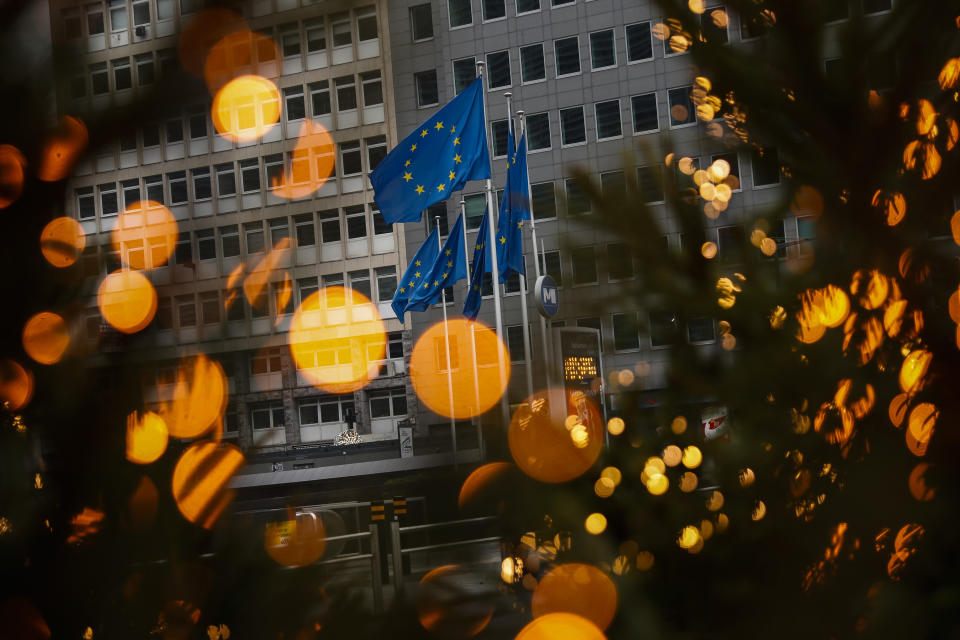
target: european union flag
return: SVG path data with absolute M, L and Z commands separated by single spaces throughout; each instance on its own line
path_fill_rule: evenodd
M 500 281 L 504 282 L 512 273 L 525 274 L 523 257 L 522 230 L 524 220 L 530 219 L 530 200 L 527 185 L 526 148 L 525 132 L 515 151 L 508 132 L 508 160 L 509 164 L 505 192 L 500 208 L 497 233 L 497 253 Z
M 448 287 L 457 281 L 466 277 L 466 269 L 463 245 L 463 215 L 461 214 L 458 218 L 442 248 L 427 272 L 422 284 L 417 287 L 407 306 L 410 311 L 423 311 L 440 299 L 443 288 Z M 437 242 L 436 237 L 432 241 Z
M 421 212 L 432 204 L 446 200 L 453 191 L 460 190 L 468 180 L 489 178 L 491 174 L 485 129 L 482 78 L 478 77 L 475 81 L 408 136 L 383 159 L 369 176 L 375 192 L 375 200 L 387 222 L 415 222 L 421 219 Z
M 490 247 L 488 243 L 489 223 L 490 216 L 485 212 L 480 225 L 474 250 L 469 292 L 463 308 L 463 315 L 469 319 L 476 320 L 482 300 L 483 274 L 492 271 Z
M 391 305 L 398 318 L 402 321 L 406 310 L 416 289 L 424 280 L 429 268 L 436 260 L 439 251 L 438 242 L 438 228 L 435 226 L 413 258 L 405 272 L 394 295 Z

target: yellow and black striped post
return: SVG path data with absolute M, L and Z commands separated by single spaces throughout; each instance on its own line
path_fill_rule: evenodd
M 384 500 L 371 500 L 370 509 L 370 522 L 378 527 L 378 543 L 381 573 L 381 577 L 384 584 L 389 583 L 390 577 L 388 568 L 389 536 L 390 533 L 386 516 Z
M 405 496 L 393 496 L 393 520 L 397 522 L 399 527 L 407 523 L 407 501 Z M 402 556 L 402 570 L 404 575 L 410 575 L 410 556 L 406 554 Z
M 385 508 L 383 500 L 373 500 L 371 503 L 371 507 L 370 520 L 373 522 L 385 520 Z

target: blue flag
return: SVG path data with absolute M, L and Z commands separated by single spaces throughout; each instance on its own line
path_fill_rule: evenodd
M 491 259 L 492 260 L 490 248 L 488 243 L 489 215 L 485 211 L 480 225 L 474 250 L 469 292 L 463 308 L 463 315 L 469 319 L 476 320 L 482 300 L 482 293 L 483 275 L 492 271 Z
M 497 257 L 500 281 L 504 282 L 513 273 L 526 275 L 524 269 L 522 231 L 523 221 L 530 219 L 530 200 L 527 185 L 526 150 L 525 133 L 521 138 L 516 150 L 513 149 L 512 140 L 508 132 L 508 169 L 506 187 L 500 208 L 497 233 Z
M 443 288 L 448 287 L 459 280 L 466 277 L 466 269 L 463 245 L 463 216 L 461 213 L 449 234 L 434 262 L 426 273 L 421 285 L 417 286 L 407 306 L 410 311 L 423 311 L 441 298 Z
M 446 200 L 453 191 L 460 190 L 468 180 L 489 178 L 491 174 L 483 107 L 482 80 L 479 76 L 475 81 L 403 140 L 387 155 L 369 175 L 375 194 L 375 200 L 387 223 L 415 222 L 421 219 L 421 212 L 432 204 Z
M 406 310 L 416 289 L 424 280 L 429 268 L 436 260 L 438 253 L 438 230 L 435 226 L 411 261 L 396 289 L 391 305 L 398 318 L 402 321 Z

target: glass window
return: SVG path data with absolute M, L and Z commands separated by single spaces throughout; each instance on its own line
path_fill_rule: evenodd
M 382 235 L 391 234 L 393 231 L 392 226 L 386 222 L 381 212 L 375 205 L 371 205 L 371 217 L 373 221 L 374 235 Z
M 182 204 L 188 201 L 186 171 L 172 172 L 167 174 L 167 180 L 169 187 L 170 198 L 169 200 L 171 204 Z
M 456 94 L 458 94 L 472 82 L 476 77 L 476 66 L 474 57 L 470 57 L 453 61 L 454 85 Z
M 615 171 L 605 172 L 600 175 L 601 180 L 602 192 L 604 198 L 610 200 L 624 202 L 626 198 L 626 186 L 623 171 L 617 170 Z
M 387 343 L 387 357 L 392 359 L 403 358 L 404 354 L 403 343 L 403 334 L 400 332 L 392 332 L 387 335 L 388 342 Z
M 386 267 L 380 267 L 375 269 L 377 288 L 377 300 L 380 302 L 388 302 L 392 300 L 397 287 L 397 270 L 395 266 L 388 266 Z
M 205 292 L 200 294 L 200 302 L 202 323 L 207 325 L 214 324 L 219 324 L 221 320 L 220 311 L 219 292 Z
M 300 120 L 304 118 L 306 114 L 303 87 L 301 86 L 283 88 L 284 96 L 286 117 L 288 121 Z
M 357 11 L 357 23 L 358 41 L 362 42 L 377 39 L 378 33 L 376 13 L 373 7 L 362 9 Z
M 471 0 L 448 0 L 449 18 L 450 27 L 452 28 L 472 24 Z
M 175 246 L 174 259 L 174 263 L 181 265 L 193 264 L 193 256 L 190 232 L 180 232 Z M 213 257 L 215 258 L 215 253 Z
M 573 268 L 573 284 L 586 284 L 598 282 L 598 278 L 594 247 L 592 246 L 574 248 L 571 253 Z
M 285 58 L 300 56 L 301 51 L 301 43 L 299 29 L 298 25 L 296 23 L 283 25 L 279 27 L 282 53 Z
M 407 415 L 407 409 L 405 389 L 403 388 L 380 391 L 372 391 L 368 394 L 370 406 L 370 418 L 398 417 Z
M 160 142 L 160 133 L 158 125 L 154 124 L 147 124 L 142 127 L 141 136 L 142 143 L 144 148 L 147 148 L 159 146 Z
M 691 88 L 688 86 L 668 90 L 668 94 L 670 113 L 670 121 L 671 127 L 681 126 L 695 123 L 695 112 L 691 98 Z
M 593 70 L 615 66 L 616 64 L 614 37 L 614 31 L 611 29 L 592 33 L 590 35 L 591 61 L 591 66 Z
M 340 242 L 341 238 L 341 232 L 339 211 L 335 209 L 317 212 L 320 225 L 321 237 L 322 243 Z
M 240 160 L 240 165 L 242 188 L 244 193 L 248 193 L 255 192 L 260 190 L 260 171 L 258 158 L 252 158 L 248 159 Z
M 261 222 L 253 222 L 244 225 L 244 230 L 246 242 L 246 250 L 248 254 L 263 253 L 265 246 L 265 241 L 263 227 Z
M 215 166 L 217 180 L 218 196 L 223 197 L 235 195 L 236 191 L 236 184 L 234 166 L 232 162 L 230 163 L 221 164 Z
M 556 73 L 557 77 L 579 73 L 581 70 L 578 35 L 560 39 L 555 41 L 555 51 Z
M 536 220 L 555 218 L 557 214 L 556 209 L 556 201 L 553 181 L 531 184 L 531 202 L 533 210 L 533 215 Z
M 708 317 L 691 318 L 687 324 L 687 335 L 689 343 L 702 343 L 711 342 L 715 340 L 714 318 Z
M 511 325 L 506 327 L 507 339 L 507 345 L 510 358 L 510 362 L 526 362 L 523 328 L 523 325 Z
M 314 246 L 316 241 L 313 214 L 308 213 L 299 215 L 294 217 L 294 221 L 297 245 L 299 247 Z
M 202 229 L 196 231 L 198 258 L 201 260 L 215 260 L 217 256 L 215 238 L 213 229 Z
M 268 189 L 274 189 L 283 183 L 284 162 L 282 154 L 272 154 L 264 157 L 264 166 L 266 181 Z
M 718 252 L 719 258 L 722 263 L 736 263 L 741 261 L 744 255 L 744 246 L 743 229 L 738 224 L 733 226 L 721 227 L 717 228 L 718 236 Z
M 636 62 L 653 59 L 653 55 L 650 22 L 643 22 L 626 26 L 627 56 L 629 62 Z
M 276 428 L 281 428 L 285 426 L 285 413 L 282 402 L 273 402 L 260 405 L 255 405 L 251 410 L 251 420 L 253 428 L 257 430 Z
M 719 160 L 725 161 L 729 167 L 729 175 L 735 177 L 736 179 L 733 186 L 733 190 L 736 191 L 740 190 L 740 170 L 738 158 L 738 154 L 734 152 L 729 153 L 713 155 L 711 159 L 711 163 L 715 163 Z
M 138 86 L 145 86 L 153 83 L 155 78 L 153 57 L 152 52 L 135 56 Z
M 320 17 L 307 21 L 305 24 L 307 44 L 307 49 L 308 53 L 314 53 L 326 50 L 326 33 L 324 19 Z
M 558 6 L 570 4 L 573 4 L 575 0 L 551 0 L 551 5 L 554 6 Z
M 578 106 L 560 110 L 561 132 L 561 139 L 563 146 L 582 143 L 586 140 L 584 116 L 582 106 Z
M 124 90 L 132 87 L 132 79 L 130 62 L 129 58 L 123 58 L 110 61 L 114 79 L 114 90 Z
M 119 204 L 117 192 L 117 188 L 115 183 L 101 184 L 98 187 L 101 205 L 101 216 L 107 216 L 116 215 L 119 211 Z
M 763 147 L 759 153 L 755 151 L 752 155 L 752 161 L 754 186 L 763 186 L 777 184 L 780 182 L 780 165 L 776 148 L 772 147 Z
M 636 318 L 636 313 L 621 313 L 612 315 L 614 351 L 622 351 L 635 350 L 639 349 L 639 336 Z
M 879 13 L 892 10 L 892 0 L 863 0 L 863 10 L 865 14 L 870 14 Z
M 342 176 L 358 175 L 362 173 L 362 159 L 359 141 L 347 141 L 339 144 L 341 162 Z
M 173 0 L 156 0 L 157 12 L 157 21 L 168 21 L 173 19 Z
M 353 239 L 362 238 L 367 236 L 367 228 L 366 211 L 364 205 L 356 205 L 344 208 L 347 228 L 347 235 L 348 239 Z
M 493 147 L 493 153 L 494 157 L 503 157 L 507 155 L 508 151 L 508 121 L 506 119 L 491 122 L 491 135 Z
M 483 20 L 487 21 L 506 17 L 505 16 L 506 11 L 505 6 L 505 0 L 481 0 L 481 4 Z
M 521 68 L 521 79 L 523 83 L 533 82 L 545 79 L 545 71 L 543 47 L 542 43 L 525 46 L 520 48 Z
M 516 14 L 522 14 L 541 10 L 540 9 L 540 0 L 516 0 Z
M 236 257 L 240 255 L 239 231 L 237 225 L 229 225 L 220 228 L 221 250 L 223 258 Z
M 676 344 L 679 332 L 678 319 L 675 313 L 667 311 L 668 312 L 651 312 L 649 316 L 650 322 L 650 339 L 652 347 L 660 347 Z
M 133 22 L 135 26 L 142 26 L 149 25 L 151 21 L 151 14 L 148 0 L 135 0 L 132 2 L 133 16 Z
M 417 96 L 417 103 L 418 107 L 424 107 L 433 106 L 439 103 L 437 79 L 437 74 L 435 68 L 430 70 L 419 72 L 414 74 Z
M 207 136 L 207 123 L 206 110 L 192 113 L 188 116 L 188 123 L 191 139 L 198 139 Z
M 638 167 L 637 171 L 638 177 L 638 185 L 641 197 L 645 203 L 664 202 L 664 195 L 661 178 L 661 168 L 658 164 L 653 166 Z
M 201 168 L 196 168 L 191 170 L 191 174 L 193 182 L 194 192 L 194 199 L 198 201 L 212 198 L 211 187 L 210 170 L 207 166 Z
M 144 183 L 147 201 L 148 200 L 162 204 L 164 203 L 164 192 L 162 175 L 145 176 Z
M 310 83 L 309 87 L 311 98 L 312 112 L 313 116 L 317 116 L 326 115 L 331 113 L 331 101 L 330 97 L 329 84 L 327 80 Z
M 367 72 L 360 74 L 362 86 L 363 102 L 365 107 L 379 105 L 383 103 L 383 96 L 381 74 L 379 70 Z
M 299 299 L 301 304 L 314 293 L 318 291 L 318 278 L 315 276 L 312 277 L 297 279 L 297 286 L 299 293 Z
M 700 15 L 701 31 L 701 36 L 708 42 L 725 44 L 729 41 L 728 30 L 728 15 L 725 9 L 718 6 L 709 7 Z
M 179 327 L 195 327 L 197 323 L 197 311 L 194 296 L 192 294 L 183 296 L 177 296 L 176 301 L 178 313 Z
M 493 89 L 511 86 L 512 80 L 510 66 L 509 51 L 501 51 L 487 54 L 487 74 L 488 88 Z
M 183 123 L 179 118 L 167 121 L 166 126 L 166 141 L 168 144 L 173 143 L 178 143 L 183 141 Z
M 533 151 L 542 150 L 551 148 L 551 137 L 549 115 L 546 111 L 542 113 L 530 114 L 526 116 L 526 133 L 528 146 L 528 150 Z
M 565 181 L 565 186 L 567 205 L 567 213 L 571 215 L 579 215 L 591 213 L 591 205 L 588 196 L 579 186 L 575 178 L 567 178 Z
M 541 261 L 541 274 L 550 275 L 553 279 L 558 287 L 562 286 L 563 282 L 562 273 L 561 260 L 559 251 L 546 251 L 540 253 Z
M 368 300 L 372 298 L 370 274 L 368 270 L 364 269 L 362 270 L 350 271 L 348 274 L 350 288 L 355 291 L 361 294 Z
M 412 38 L 414 42 L 429 39 L 434 37 L 431 3 L 427 3 L 414 6 L 409 8 Z
M 337 100 L 337 107 L 338 111 L 345 111 L 357 109 L 357 103 L 356 88 L 354 76 L 344 76 L 334 79 L 336 88 Z
M 798 233 L 798 249 L 802 252 L 808 252 L 812 250 L 816 235 L 816 221 L 814 216 L 800 216 L 796 218 Z
M 368 167 L 369 172 L 374 170 L 387 154 L 386 145 L 386 137 L 382 135 L 364 139 L 364 143 L 367 151 Z
M 449 232 L 448 223 L 447 209 L 445 201 L 431 205 L 427 210 L 427 219 L 428 229 L 432 230 L 437 223 L 437 218 L 439 218 L 439 235 L 443 237 L 447 236 Z
M 597 129 L 597 136 L 598 140 L 614 138 L 618 138 L 622 136 L 622 127 L 619 100 L 612 100 L 595 104 L 595 113 Z
M 78 219 L 82 220 L 95 218 L 96 214 L 96 208 L 93 187 L 77 188 L 76 191 Z
M 106 62 L 102 62 L 89 65 L 89 70 L 91 78 L 92 92 L 95 95 L 101 95 L 109 92 L 109 79 Z
M 110 0 L 109 5 L 109 9 L 111 28 L 112 32 L 124 31 L 128 29 L 126 7 L 126 0 Z
M 98 35 L 104 33 L 104 21 L 102 4 L 98 2 L 86 5 L 87 27 L 87 32 L 89 36 Z
M 134 179 L 130 180 L 121 181 L 121 187 L 123 195 L 123 205 L 125 209 L 132 208 L 140 202 L 141 198 L 140 183 L 139 179 Z
M 659 129 L 656 94 L 652 92 L 631 97 L 633 129 L 633 133 L 644 133 L 656 131 Z
M 634 277 L 634 272 L 633 257 L 627 245 L 623 243 L 612 243 L 607 246 L 608 265 L 608 273 L 610 281 L 629 279 Z
M 349 16 L 345 13 L 332 16 L 332 31 L 334 47 L 346 47 L 352 45 L 352 36 Z
M 271 247 L 276 247 L 281 241 L 290 237 L 289 224 L 286 217 L 270 219 L 268 223 L 270 232 L 270 239 Z

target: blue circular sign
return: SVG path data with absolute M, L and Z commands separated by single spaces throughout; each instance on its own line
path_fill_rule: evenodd
M 548 275 L 542 275 L 536 280 L 534 292 L 539 312 L 545 317 L 552 317 L 556 315 L 559 309 L 559 299 L 558 288 L 554 280 Z

